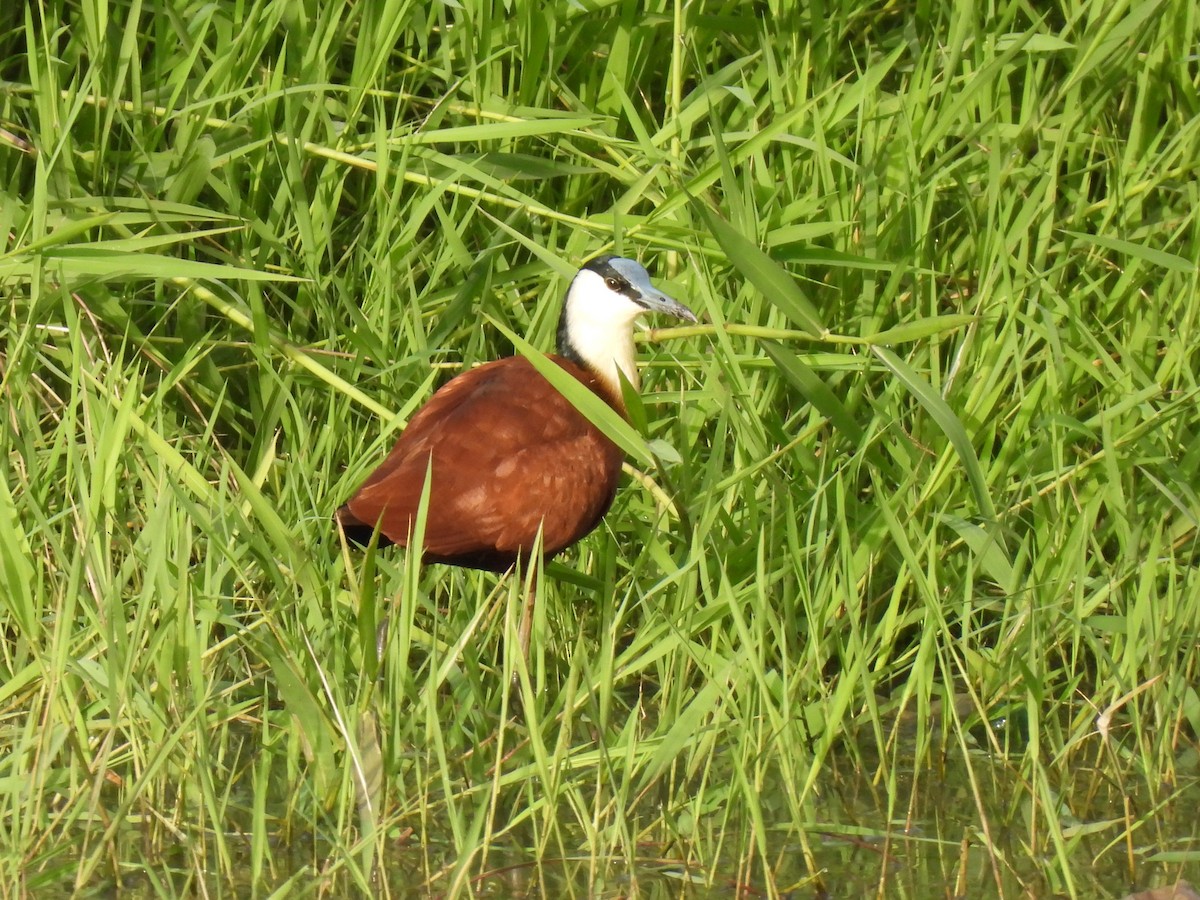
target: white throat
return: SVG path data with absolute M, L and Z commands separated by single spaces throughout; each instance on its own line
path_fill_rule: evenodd
M 590 270 L 582 270 L 572 282 L 565 301 L 565 313 L 568 339 L 585 364 L 604 380 L 619 398 L 621 392 L 618 371 L 622 372 L 633 387 L 638 389 L 639 381 L 634 355 L 632 332 L 633 323 L 645 310 L 627 298 L 609 289 L 600 275 Z

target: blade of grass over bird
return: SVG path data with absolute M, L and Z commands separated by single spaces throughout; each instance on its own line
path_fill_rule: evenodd
M 620 415 L 594 393 L 584 387 L 567 372 L 501 322 L 490 315 L 485 315 L 489 322 L 512 343 L 517 352 L 528 360 L 540 374 L 574 406 L 585 417 L 609 436 L 623 451 L 643 465 L 653 465 L 654 457 L 641 435 Z

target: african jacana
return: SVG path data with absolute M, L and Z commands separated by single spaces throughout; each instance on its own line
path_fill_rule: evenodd
M 527 562 L 541 532 L 541 555 L 548 560 L 596 528 L 614 499 L 623 456 L 617 445 L 587 419 L 522 356 L 514 356 L 482 365 L 450 379 L 414 416 L 386 459 L 338 511 L 336 519 L 352 541 L 365 544 L 378 527 L 381 543 L 408 544 L 428 471 L 431 478 L 423 542 L 423 560 L 499 572 Z M 607 255 L 591 259 L 578 272 L 568 289 L 557 330 L 558 355 L 549 358 L 625 416 L 619 372 L 636 388 L 632 322 L 645 312 L 660 312 L 695 323 L 696 317 L 688 308 L 652 286 L 647 270 L 633 260 Z M 520 652 L 527 657 L 532 620 L 533 590 L 526 599 L 519 631 Z

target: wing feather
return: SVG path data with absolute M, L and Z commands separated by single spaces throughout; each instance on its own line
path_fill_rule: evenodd
M 622 452 L 581 414 L 522 357 L 512 357 L 477 367 L 449 381 L 414 417 L 387 458 L 344 507 L 362 525 L 372 528 L 377 521 L 383 534 L 393 542 L 407 545 L 428 471 L 432 477 L 424 540 L 425 556 L 432 560 L 501 571 L 529 552 L 541 527 L 544 553 L 550 557 L 594 529 L 612 502 L 621 466 Z M 606 396 L 587 372 L 567 360 L 552 356 L 557 363 L 602 396 Z

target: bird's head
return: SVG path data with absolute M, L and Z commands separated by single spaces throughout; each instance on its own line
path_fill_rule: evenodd
M 592 371 L 607 382 L 616 396 L 620 395 L 618 368 L 635 388 L 639 384 L 633 355 L 632 324 L 639 316 L 648 312 L 658 312 L 695 323 L 696 317 L 690 309 L 653 286 L 645 268 L 634 260 L 605 254 L 590 260 L 579 270 L 568 290 L 558 328 L 557 340 L 560 354 Z

